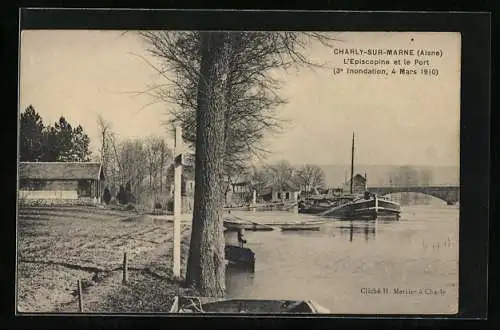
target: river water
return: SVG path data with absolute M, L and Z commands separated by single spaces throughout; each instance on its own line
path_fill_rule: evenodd
M 228 269 L 226 279 L 227 296 L 235 298 L 277 299 L 307 299 L 315 301 L 336 314 L 400 314 L 455 314 L 458 309 L 458 252 L 459 210 L 457 206 L 449 206 L 439 203 L 433 205 L 403 206 L 401 219 L 397 221 L 347 221 L 329 220 L 320 231 L 282 232 L 278 229 L 270 232 L 246 232 L 247 246 L 254 251 L 256 257 L 255 274 Z M 280 222 L 301 219 L 318 219 L 318 217 L 287 212 L 260 212 L 232 211 L 233 215 L 256 222 Z M 227 243 L 236 243 L 236 233 L 227 233 L 226 238 Z

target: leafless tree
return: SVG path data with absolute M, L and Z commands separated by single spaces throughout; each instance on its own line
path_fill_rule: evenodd
M 120 185 L 125 186 L 127 182 L 130 182 L 135 197 L 139 198 L 138 202 L 148 204 L 154 203 L 163 192 L 164 173 L 171 160 L 171 151 L 168 147 L 164 139 L 158 136 L 151 136 L 145 139 L 136 138 L 120 141 L 116 138 L 111 125 L 102 115 L 97 115 L 97 122 L 100 138 L 99 159 L 104 169 L 106 177 L 106 181 L 112 195 L 115 197 Z M 143 182 L 146 177 L 150 178 L 147 183 Z M 147 191 L 148 197 L 142 194 Z M 153 201 L 145 198 L 152 197 Z
M 199 290 L 202 295 L 215 296 L 223 296 L 225 291 L 225 258 L 222 216 L 223 206 L 223 177 L 224 143 L 223 145 L 225 131 L 224 114 L 226 107 L 225 98 L 220 96 L 225 87 L 227 72 L 227 60 L 225 42 L 228 33 L 220 32 L 206 32 L 201 34 L 201 41 L 200 45 L 201 61 L 198 87 L 195 168 L 195 190 L 194 209 L 191 240 L 187 267 L 186 284 L 194 286 Z
M 97 121 L 99 132 L 100 132 L 101 146 L 99 150 L 100 158 L 100 162 L 105 169 L 109 159 L 109 151 L 108 136 L 110 128 L 110 124 L 104 119 L 102 115 L 99 114 L 97 117 Z
M 119 150 L 119 161 L 122 172 L 122 176 L 124 180 L 122 184 L 130 183 L 132 193 L 135 198 L 139 198 L 144 190 L 143 187 L 143 182 L 147 175 L 147 169 L 144 165 L 146 158 L 146 153 L 142 141 L 138 140 L 126 140 L 121 143 Z
M 251 156 L 266 151 L 262 144 L 266 132 L 280 129 L 283 122 L 277 115 L 276 111 L 286 100 L 278 95 L 281 81 L 276 77 L 276 70 L 286 70 L 295 65 L 321 66 L 309 60 L 306 51 L 313 39 L 327 46 L 332 39 L 325 34 L 319 33 L 269 32 L 188 32 L 164 31 L 140 33 L 149 46 L 149 52 L 160 60 L 160 65 L 151 64 L 166 80 L 165 84 L 152 86 L 145 92 L 152 95 L 156 100 L 168 102 L 175 105 L 169 125 L 181 124 L 183 128 L 183 137 L 195 150 L 195 200 L 191 241 L 186 278 L 187 284 L 195 285 L 200 293 L 219 296 L 224 294 L 224 245 L 222 219 L 223 193 L 223 175 L 245 169 Z
M 108 185 L 112 195 L 116 194 L 117 189 L 121 181 L 121 173 L 118 155 L 116 145 L 116 140 L 112 128 L 111 123 L 104 118 L 100 113 L 97 117 L 97 126 L 98 126 L 101 145 L 99 151 L 99 160 L 102 164 Z
M 262 167 L 260 168 L 254 167 L 252 168 L 251 179 L 252 187 L 259 191 L 261 190 L 267 186 L 273 183 L 274 179 L 274 172 L 268 167 Z
M 155 181 L 156 177 L 156 173 L 159 171 L 158 166 L 159 153 L 160 151 L 158 145 L 158 138 L 150 137 L 145 140 L 144 146 L 144 150 L 146 157 L 147 163 L 147 167 L 149 179 L 148 187 L 151 191 L 155 190 L 156 183 Z
M 315 188 L 320 188 L 324 186 L 325 182 L 325 177 L 324 172 L 320 167 L 316 165 L 307 164 L 300 167 L 297 174 L 300 179 L 301 184 L 302 183 L 303 187 L 302 187 L 305 192 L 309 192 Z
M 225 75 L 225 90 L 221 91 L 226 100 L 225 123 L 225 159 L 224 164 L 226 173 L 238 172 L 247 168 L 249 159 L 254 153 L 265 154 L 267 150 L 261 145 L 266 132 L 279 132 L 286 121 L 278 115 L 277 111 L 287 100 L 277 94 L 283 82 L 277 78 L 277 70 L 286 70 L 301 64 L 311 67 L 321 67 L 323 63 L 314 63 L 304 54 L 313 39 L 327 45 L 334 39 L 323 33 L 261 32 L 231 32 L 225 40 L 227 69 Z M 196 128 L 197 90 L 200 61 L 199 49 L 200 45 L 200 33 L 195 31 L 183 32 L 164 31 L 160 32 L 143 32 L 142 36 L 148 45 L 148 51 L 160 60 L 160 65 L 151 64 L 165 79 L 167 83 L 151 86 L 146 92 L 157 100 L 174 104 L 168 124 L 172 127 L 180 123 L 183 127 L 183 138 L 194 147 Z
M 159 150 L 159 154 L 160 156 L 158 160 L 159 162 L 158 166 L 159 170 L 158 177 L 159 175 L 159 185 L 160 183 L 159 191 L 161 195 L 163 192 L 163 181 L 164 177 L 163 174 L 166 173 L 167 168 L 171 161 L 173 156 L 172 152 L 163 139 L 161 139 L 161 143 L 160 141 L 158 145 Z
M 290 180 L 295 176 L 296 170 L 289 162 L 285 160 L 282 160 L 268 167 L 271 171 L 273 179 L 272 179 L 274 184 L 278 185 L 282 185 L 286 182 Z
M 149 180 L 148 183 L 148 192 L 152 195 L 153 201 L 156 204 L 159 195 L 161 195 L 163 191 L 163 172 L 165 174 L 168 161 L 171 157 L 171 153 L 165 142 L 161 137 L 155 136 L 151 136 L 144 141 L 144 151 L 147 162 L 147 168 Z

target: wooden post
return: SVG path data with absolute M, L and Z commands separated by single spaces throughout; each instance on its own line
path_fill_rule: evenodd
M 83 312 L 83 304 L 82 289 L 82 285 L 81 280 L 77 280 L 77 285 L 78 303 L 78 308 L 79 312 Z
M 298 214 L 298 192 L 296 191 L 294 192 L 293 193 L 293 200 L 294 204 L 293 211 L 294 213 Z
M 253 189 L 252 196 L 252 212 L 256 213 L 256 191 L 257 190 Z
M 123 269 L 122 267 L 123 275 L 122 282 L 123 284 L 127 284 L 128 282 L 128 265 L 127 254 L 128 253 L 124 252 L 123 263 Z
M 175 130 L 175 148 L 174 190 L 174 213 L 173 254 L 173 265 L 172 269 L 174 278 L 180 278 L 180 251 L 181 229 L 180 222 L 182 203 L 181 189 L 182 181 L 182 160 L 183 156 L 182 129 L 178 125 Z

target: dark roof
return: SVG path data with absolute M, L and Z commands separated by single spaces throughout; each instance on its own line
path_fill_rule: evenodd
M 292 180 L 287 180 L 282 186 L 283 189 L 284 187 L 284 190 L 295 191 L 299 191 L 300 189 L 298 184 Z
M 100 163 L 92 162 L 19 162 L 19 179 L 44 179 L 48 180 L 59 179 L 85 179 L 104 180 L 104 174 Z

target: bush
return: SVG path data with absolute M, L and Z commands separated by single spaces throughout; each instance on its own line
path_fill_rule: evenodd
M 137 202 L 135 197 L 132 193 L 131 186 L 131 184 L 129 180 L 126 184 L 125 189 L 125 198 L 127 203 L 131 203 L 129 202 L 135 203 Z
M 127 199 L 127 195 L 125 190 L 123 186 L 124 185 L 120 185 L 119 191 L 116 197 L 116 200 L 121 204 L 127 204 L 128 200 Z
M 125 210 L 130 211 L 135 211 L 136 209 L 134 205 L 130 203 L 125 207 Z
M 109 204 L 111 200 L 111 194 L 107 186 L 104 190 L 103 196 L 103 200 L 105 204 Z
M 169 200 L 166 205 L 166 210 L 169 211 L 173 212 L 174 208 L 174 202 L 173 200 Z

